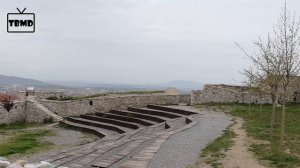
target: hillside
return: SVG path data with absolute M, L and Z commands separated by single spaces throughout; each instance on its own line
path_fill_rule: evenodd
M 24 87 L 28 86 L 41 87 L 46 87 L 53 86 L 53 85 L 37 80 L 25 78 L 13 76 L 9 76 L 3 75 L 0 74 L 0 86 L 3 87 Z

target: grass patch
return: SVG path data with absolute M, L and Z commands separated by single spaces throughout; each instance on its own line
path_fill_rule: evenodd
M 40 139 L 45 136 L 49 136 L 53 134 L 51 130 L 32 129 L 26 130 L 26 128 L 32 128 L 41 126 L 43 125 L 38 124 L 18 123 L 14 123 L 12 124 L 4 124 L 0 125 L 0 132 L 3 137 L 1 138 L 0 145 L 0 156 L 9 156 L 17 154 L 29 154 L 38 151 L 48 149 L 52 144 L 46 142 L 42 142 Z
M 62 96 L 60 97 L 52 96 L 45 98 L 48 100 L 56 100 L 61 101 L 76 100 L 80 100 L 84 99 L 93 98 L 104 96 L 111 95 L 122 95 L 139 94 L 149 94 L 162 93 L 165 91 L 158 90 L 156 91 L 135 91 L 119 92 L 115 92 L 103 93 L 95 94 L 84 96 Z
M 17 130 L 28 128 L 32 127 L 41 126 L 41 124 L 34 124 L 22 122 L 15 122 L 17 123 L 5 124 L 0 124 L 0 133 L 4 133 L 8 131 Z
M 28 131 L 19 133 L 15 136 L 12 137 L 5 141 L 0 143 L 0 155 L 3 156 L 7 156 L 15 154 L 20 154 L 31 153 L 35 151 L 43 149 L 47 149 L 50 145 L 51 144 L 39 141 L 39 139 L 49 134 L 50 134 L 51 131 L 47 130 L 36 130 L 34 131 Z
M 218 138 L 213 142 L 208 145 L 202 152 L 202 153 L 199 157 L 198 161 L 193 165 L 190 165 L 186 167 L 189 168 L 196 168 L 200 167 L 201 162 L 205 162 L 205 163 L 210 165 L 214 168 L 222 167 L 222 165 L 220 161 L 222 159 L 225 157 L 225 152 L 233 145 L 233 141 L 232 138 L 233 138 L 237 135 L 234 135 L 236 134 L 228 129 L 226 130 L 225 130 L 222 136 Z
M 212 143 L 207 146 L 202 152 L 201 157 L 205 157 L 206 159 L 203 161 L 208 164 L 209 164 L 213 167 L 216 168 L 221 166 L 220 160 L 225 157 L 225 155 L 224 153 L 233 145 L 233 141 L 232 138 L 235 137 L 235 133 L 229 130 L 226 130 L 222 136 L 218 138 Z
M 224 111 L 229 113 L 234 116 L 237 116 L 243 118 L 245 122 L 244 126 L 249 136 L 250 136 L 257 140 L 261 140 L 270 143 L 257 144 L 253 144 L 250 149 L 250 150 L 254 152 L 259 159 L 266 160 L 270 161 L 273 166 L 283 168 L 292 168 L 300 166 L 300 104 L 288 104 L 286 111 L 286 134 L 284 146 L 285 150 L 281 156 L 280 155 L 279 147 L 280 137 L 280 130 L 281 122 L 280 124 L 281 114 L 281 106 L 276 109 L 275 125 L 274 132 L 274 137 L 272 142 L 270 142 L 269 130 L 270 126 L 270 120 L 272 109 L 271 105 L 263 105 L 261 113 L 259 110 L 259 105 L 251 104 L 250 106 L 247 104 L 202 104 L 195 107 L 202 109 L 208 109 L 218 111 Z

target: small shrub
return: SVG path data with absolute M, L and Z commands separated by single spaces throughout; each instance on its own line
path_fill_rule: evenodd
M 49 100 L 57 100 L 59 99 L 55 96 L 50 96 L 45 99 Z
M 43 122 L 46 124 L 49 123 L 53 123 L 54 122 L 54 118 L 52 117 L 48 117 L 50 118 L 45 118 Z

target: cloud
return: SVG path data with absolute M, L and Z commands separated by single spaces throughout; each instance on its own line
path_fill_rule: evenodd
M 46 0 L 42 1 L 36 0 L 13 0 L 7 1 L 1 0 L 0 13 L 0 22 L 5 23 L 6 13 L 16 11 L 16 7 L 27 7 L 26 12 L 36 12 L 36 34 L 7 34 L 5 26 L 1 26 L 0 51 L 0 72 L 4 74 L 24 76 L 44 80 L 84 80 L 102 82 L 125 83 L 153 83 L 179 79 L 184 80 L 194 80 L 202 82 L 233 83 L 232 78 L 241 79 L 239 72 L 250 63 L 245 59 L 242 52 L 234 46 L 234 41 L 238 41 L 249 51 L 253 50 L 252 41 L 256 40 L 259 35 L 263 35 L 272 30 L 272 27 L 280 13 L 284 1 L 236 0 L 223 1 L 219 0 L 206 1 L 192 0 L 116 0 Z M 293 0 L 287 2 L 292 10 L 299 10 L 300 2 Z

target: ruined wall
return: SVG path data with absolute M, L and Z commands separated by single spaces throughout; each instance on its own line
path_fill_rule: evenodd
M 180 100 L 178 91 L 174 89 L 170 89 L 163 93 L 147 94 L 116 95 L 111 95 L 94 98 L 80 100 L 64 101 L 59 101 L 40 99 L 35 100 L 51 111 L 62 117 L 73 116 L 77 116 L 83 114 L 93 113 L 102 111 L 103 112 L 109 111 L 111 109 L 125 109 L 129 106 L 144 107 L 148 104 L 159 104 L 163 105 L 178 104 Z M 24 121 L 34 123 L 42 123 L 46 119 L 51 118 L 40 108 L 38 108 L 33 102 L 24 100 L 16 103 L 9 113 L 2 107 L 0 105 L 0 124 L 7 123 L 11 123 L 20 121 Z
M 8 112 L 7 111 L 4 107 L 0 106 L 0 124 L 6 124 L 20 121 L 24 121 L 24 103 L 22 102 L 16 102 L 12 109 Z
M 300 103 L 300 92 L 296 92 L 295 97 L 296 101 L 295 99 L 296 103 Z
M 21 102 L 16 102 L 11 110 L 8 113 L 1 105 L 0 108 L 0 124 L 7 124 L 16 122 L 20 122 L 39 123 L 43 123 L 46 118 L 49 118 L 49 116 L 42 111 L 37 108 L 36 107 L 32 102 L 26 101 L 19 101 Z
M 265 103 L 271 103 L 271 100 L 269 94 L 262 94 L 250 92 L 246 92 L 241 89 L 241 87 L 230 87 L 222 85 L 204 85 L 204 86 L 203 90 L 199 90 L 191 92 L 191 104 L 212 103 Z
M 163 105 L 178 104 L 179 102 L 179 95 L 178 91 L 175 92 L 169 91 L 164 93 L 148 94 L 140 95 L 142 94 L 124 95 L 111 95 L 94 98 L 80 100 L 64 101 L 55 101 L 42 99 L 38 101 L 44 106 L 58 115 L 63 117 L 72 116 L 77 116 L 83 114 L 93 113 L 102 111 L 103 113 L 112 109 L 125 109 L 129 106 L 144 107 L 148 104 L 159 104 Z
M 179 97 L 179 103 L 187 104 L 191 104 L 191 95 L 189 94 L 180 94 Z

